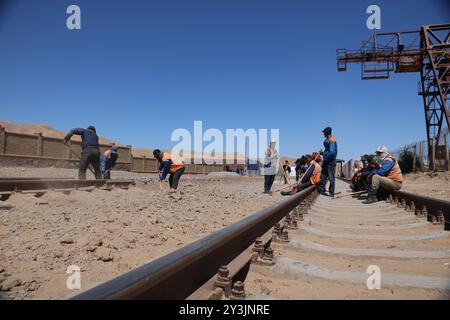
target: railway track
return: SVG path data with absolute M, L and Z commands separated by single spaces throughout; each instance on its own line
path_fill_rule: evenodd
M 320 299 L 433 298 L 448 299 L 450 295 L 450 233 L 443 228 L 449 229 L 450 202 L 399 192 L 394 192 L 388 200 L 365 206 L 357 199 L 349 197 L 334 199 L 318 195 L 314 186 L 303 191 L 272 207 L 260 211 L 208 236 L 169 254 L 77 295 L 71 299 L 240 299 L 248 298 L 281 299 Z M 345 193 L 348 186 L 344 181 L 337 181 L 337 191 Z M 382 288 L 376 290 L 379 280 Z
M 121 180 L 117 179 L 105 180 L 84 180 L 61 178 L 34 178 L 0 178 L 0 192 L 1 200 L 5 200 L 9 198 L 10 195 L 16 192 L 29 193 L 39 195 L 51 191 L 69 192 L 73 190 L 84 190 L 88 191 L 98 187 L 106 190 L 110 190 L 115 187 L 120 188 L 127 188 L 131 185 L 135 185 L 135 180 L 131 179 Z

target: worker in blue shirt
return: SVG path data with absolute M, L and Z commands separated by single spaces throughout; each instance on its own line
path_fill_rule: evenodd
M 306 163 L 306 158 L 305 156 L 301 156 L 303 157 L 297 159 L 295 162 L 296 168 L 295 166 L 296 178 L 297 183 L 300 179 L 301 174 L 304 172 L 304 166 Z
M 86 180 L 86 171 L 89 165 L 92 164 L 95 174 L 95 179 L 101 179 L 102 177 L 100 169 L 100 153 L 99 148 L 98 137 L 94 126 L 90 126 L 86 129 L 82 128 L 74 128 L 65 136 L 64 141 L 64 145 L 68 142 L 74 134 L 76 135 L 80 135 L 82 141 L 81 146 L 82 150 L 79 165 L 79 169 L 78 176 L 80 180 Z
M 327 180 L 331 181 L 330 182 L 329 189 L 329 196 L 334 198 L 335 188 L 335 171 L 336 167 L 337 147 L 337 143 L 335 138 L 331 136 L 332 132 L 332 127 L 327 127 L 322 131 L 325 137 L 324 144 L 323 158 L 321 175 L 319 189 L 320 194 L 326 195 L 326 188 Z
M 376 170 L 372 170 L 367 179 L 371 182 L 368 185 L 368 195 L 367 199 L 362 203 L 368 204 L 373 203 L 378 201 L 377 194 L 379 189 L 383 189 L 387 191 L 393 191 L 401 189 L 403 180 L 402 172 L 398 163 L 393 156 L 388 153 L 386 146 L 379 146 L 376 151 L 376 156 L 381 160 L 381 164 L 379 166 Z

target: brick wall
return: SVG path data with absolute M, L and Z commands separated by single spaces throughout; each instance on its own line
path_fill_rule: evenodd
M 76 167 L 81 153 L 81 142 L 74 141 L 70 141 L 65 145 L 62 139 L 49 137 L 45 137 L 40 134 L 31 135 L 27 134 L 7 132 L 4 128 L 0 126 L 0 157 L 2 157 L 0 162 L 4 165 L 29 165 L 43 167 L 47 166 L 68 167 Z M 158 172 L 158 165 L 155 158 L 136 157 L 132 157 L 131 146 L 120 146 L 118 149 L 119 156 L 116 168 L 129 171 L 154 173 Z M 197 173 L 202 174 L 212 172 L 223 171 L 223 165 L 190 164 L 186 164 L 186 173 Z M 111 146 L 100 144 L 100 153 L 105 152 Z
M 48 137 L 44 137 L 40 134 L 34 134 L 36 135 L 8 132 L 0 125 L 0 155 L 10 156 L 9 161 L 14 157 L 19 158 L 28 157 L 32 158 L 35 164 L 37 158 L 48 160 L 55 160 L 78 161 L 81 153 L 81 142 L 71 141 L 65 145 L 63 139 Z M 118 163 L 130 167 L 131 163 L 131 146 L 120 146 L 118 149 L 119 156 Z M 112 146 L 102 144 L 99 149 L 102 153 Z

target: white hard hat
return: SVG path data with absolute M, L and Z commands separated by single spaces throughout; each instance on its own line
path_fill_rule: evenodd
M 383 145 L 382 146 L 378 146 L 377 151 L 376 149 L 376 153 L 386 153 L 387 151 L 387 147 Z

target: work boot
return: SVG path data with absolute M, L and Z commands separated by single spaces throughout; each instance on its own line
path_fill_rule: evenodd
M 361 203 L 365 204 L 369 204 L 377 202 L 378 201 L 375 191 L 374 193 L 373 191 L 368 193 L 368 196 L 366 200 Z

